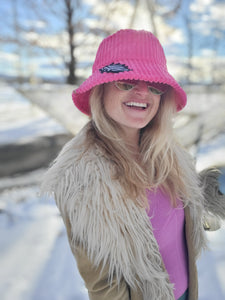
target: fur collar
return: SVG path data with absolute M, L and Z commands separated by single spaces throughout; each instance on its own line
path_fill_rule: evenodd
M 165 270 L 153 232 L 145 209 L 137 206 L 130 199 L 124 199 L 124 195 L 123 190 L 118 180 L 111 180 L 112 163 L 104 157 L 100 150 L 94 146 L 87 152 L 83 154 L 81 145 L 85 137 L 85 128 L 80 133 L 65 146 L 51 167 L 46 174 L 44 179 L 42 189 L 46 191 L 53 191 L 57 205 L 63 217 L 68 216 L 71 224 L 72 236 L 72 244 L 80 243 L 87 251 L 88 255 L 93 261 L 96 266 L 101 262 L 109 264 L 109 281 L 115 273 L 118 281 L 123 277 L 129 285 L 133 288 L 138 285 L 143 290 L 144 300 L 152 299 L 163 300 L 174 300 L 173 287 Z M 192 237 L 194 242 L 196 256 L 205 242 L 201 222 L 201 215 L 200 206 L 193 207 L 193 203 L 190 208 L 191 216 L 193 220 L 195 230 Z

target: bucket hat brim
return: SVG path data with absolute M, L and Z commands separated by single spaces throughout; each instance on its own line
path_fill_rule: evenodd
M 178 83 L 169 73 L 165 67 L 158 64 L 146 63 L 144 64 L 137 60 L 131 59 L 133 60 L 125 60 L 122 62 L 109 62 L 108 66 L 113 65 L 117 65 L 124 66 L 124 71 L 114 72 L 103 71 L 105 66 L 100 66 L 99 69 L 95 70 L 91 76 L 80 85 L 80 87 L 73 91 L 72 98 L 75 105 L 80 111 L 87 115 L 91 115 L 89 100 L 90 94 L 93 87 L 106 83 L 124 79 L 137 80 L 141 80 L 150 82 L 166 84 L 172 88 L 174 92 L 174 96 L 177 109 L 178 112 L 186 105 L 187 99 L 185 91 L 181 87 Z

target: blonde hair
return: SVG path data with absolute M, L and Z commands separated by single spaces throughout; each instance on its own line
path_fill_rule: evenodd
M 92 117 L 89 125 L 88 136 L 89 145 L 94 142 L 103 150 L 105 154 L 114 164 L 116 172 L 113 176 L 120 181 L 128 197 L 147 208 L 148 202 L 146 196 L 146 188 L 154 190 L 159 187 L 169 194 L 172 205 L 176 206 L 176 202 L 179 197 L 186 205 L 192 199 L 193 193 L 202 193 L 198 187 L 198 181 L 190 158 L 186 151 L 182 148 L 174 138 L 173 127 L 173 118 L 176 110 L 172 87 L 167 93 L 162 96 L 159 109 L 155 117 L 145 128 L 141 129 L 139 147 L 140 151 L 139 158 L 135 161 L 133 152 L 126 145 L 123 138 L 120 125 L 110 118 L 104 109 L 103 100 L 103 93 L 104 87 L 102 85 L 94 88 L 90 97 L 90 102 Z

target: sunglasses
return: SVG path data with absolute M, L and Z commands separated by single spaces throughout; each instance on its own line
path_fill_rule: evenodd
M 122 91 L 129 91 L 136 87 L 138 83 L 138 81 L 130 81 L 115 81 L 114 83 L 117 88 Z M 149 91 L 150 92 L 155 95 L 160 95 L 164 94 L 164 91 L 162 91 L 154 87 L 148 83 L 146 83 Z

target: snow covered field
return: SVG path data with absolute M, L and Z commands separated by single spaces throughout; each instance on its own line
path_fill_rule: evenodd
M 46 200 L 38 196 L 38 185 L 45 169 L 39 169 L 33 172 L 14 177 L 0 179 L 0 300 L 87 300 L 88 296 L 82 280 L 77 270 L 75 261 L 70 251 L 67 241 L 65 229 L 53 200 Z M 200 291 L 199 300 L 220 300 L 225 299 L 225 223 L 219 231 L 207 233 L 211 250 L 204 253 L 198 262 Z M 207 165 L 222 163 L 225 167 L 225 136 L 222 131 L 210 144 L 204 143 L 198 152 L 197 166 L 200 170 Z M 18 132 L 15 126 L 11 126 L 10 137 L 8 134 L 10 128 L 5 120 L 4 126 L 0 123 L 0 144 L 6 141 L 18 141 Z M 11 89 L 5 89 L 5 93 L 14 93 L 13 98 L 18 100 L 19 94 Z M 225 193 L 225 180 L 224 175 L 221 179 L 221 188 Z M 6 103 L 4 114 L 6 120 L 9 116 Z M 27 136 L 26 131 L 20 131 L 20 138 Z M 20 111 L 21 106 L 19 104 L 16 111 Z M 47 122 L 43 128 L 47 131 Z M 57 130 L 63 130 L 56 125 Z M 35 135 L 34 130 L 31 135 Z M 8 133 L 4 135 L 5 130 Z M 24 105 L 22 100 L 21 105 Z
M 0 198 L 4 208 L 8 213 L 0 213 L 0 266 L 0 294 L 2 300 L 38 300 L 42 299 L 67 300 L 73 299 L 82 300 L 88 299 L 86 291 L 76 268 L 76 265 L 67 243 L 65 230 L 55 205 L 52 201 L 47 202 L 37 196 L 38 190 L 38 186 L 32 186 L 14 188 L 1 193 Z

